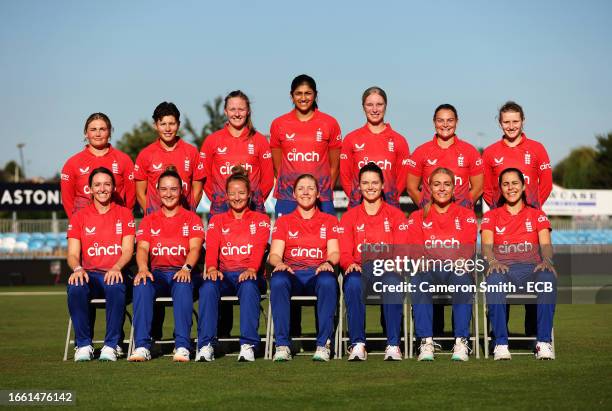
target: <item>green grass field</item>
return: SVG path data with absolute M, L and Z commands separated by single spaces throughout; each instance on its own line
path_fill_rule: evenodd
M 449 356 L 438 356 L 433 363 L 418 363 L 415 359 L 395 363 L 384 362 L 380 356 L 371 356 L 365 363 L 349 363 L 345 360 L 314 364 L 308 356 L 298 357 L 288 363 L 276 363 L 259 359 L 254 363 L 237 363 L 234 356 L 219 358 L 213 363 L 174 364 L 169 357 L 161 357 L 147 363 L 135 364 L 122 360 L 116 363 L 86 363 L 62 362 L 67 318 L 66 298 L 62 295 L 36 296 L 15 296 L 3 294 L 10 291 L 64 291 L 63 287 L 0 288 L 0 389 L 60 389 L 76 391 L 77 406 L 92 409 L 126 408 L 181 409 L 211 408 L 216 409 L 320 409 L 324 408 L 387 409 L 437 408 L 448 409 L 591 409 L 612 409 L 612 305 L 559 305 L 555 321 L 557 360 L 545 362 L 534 360 L 532 356 L 516 356 L 509 362 L 470 358 L 468 363 L 452 363 Z M 368 330 L 378 330 L 378 309 L 372 306 L 368 320 Z M 512 309 L 511 328 L 520 329 L 522 309 Z M 303 322 L 305 330 L 312 330 L 312 311 L 305 308 Z M 98 311 L 97 337 L 103 335 L 103 311 Z M 170 327 L 172 317 L 169 311 L 166 318 Z

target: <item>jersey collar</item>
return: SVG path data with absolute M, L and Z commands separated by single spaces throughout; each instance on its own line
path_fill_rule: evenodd
M 515 148 L 520 146 L 526 143 L 528 139 L 524 132 L 521 135 L 521 141 L 515 146 L 511 147 L 507 144 L 505 140 L 502 135 L 501 143 L 504 147 L 509 148 Z
M 182 138 L 178 137 L 176 145 L 174 149 L 172 150 L 168 150 L 161 144 L 161 140 L 162 139 L 158 138 L 155 143 L 161 151 L 166 152 L 171 152 L 175 151 L 181 147 L 184 142 L 183 142 Z
M 445 148 L 441 147 L 438 143 L 437 138 L 437 134 L 434 134 L 432 141 L 436 148 L 437 147 L 439 149 L 444 150 L 448 149 L 458 144 L 460 141 L 459 137 L 455 134 L 454 139 L 452 144 Z

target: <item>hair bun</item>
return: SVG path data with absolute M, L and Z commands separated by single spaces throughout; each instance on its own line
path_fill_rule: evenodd
M 248 176 L 248 172 L 241 164 L 237 164 L 233 166 L 232 165 L 231 172 L 232 176 L 243 176 L 247 177 Z
M 171 164 L 167 166 L 164 171 L 167 172 L 177 172 L 177 169 L 175 165 L 173 164 Z

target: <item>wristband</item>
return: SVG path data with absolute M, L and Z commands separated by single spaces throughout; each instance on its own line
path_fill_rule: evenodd
M 79 265 L 80 266 L 75 267 L 73 270 L 73 272 L 82 271 L 84 271 L 83 267 Z

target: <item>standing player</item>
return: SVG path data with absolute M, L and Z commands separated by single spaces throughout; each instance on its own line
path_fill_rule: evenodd
M 238 361 L 255 361 L 254 351 L 261 341 L 258 332 L 261 294 L 265 292 L 266 285 L 260 268 L 270 233 L 270 219 L 266 214 L 249 210 L 251 195 L 250 181 L 247 171 L 241 166 L 235 166 L 226 181 L 226 196 L 230 210 L 211 218 L 207 233 L 206 271 L 203 283 L 199 290 L 198 354 L 195 361 L 214 361 L 214 349 L 213 345 L 216 341 L 219 303 L 222 295 L 238 295 L 240 304 L 240 352 Z
M 292 192 L 298 207 L 292 212 L 277 218 L 272 234 L 272 241 L 269 259 L 269 263 L 274 267 L 270 281 L 271 295 L 270 295 L 276 343 L 274 361 L 286 361 L 291 360 L 289 329 L 290 325 L 290 296 L 295 295 L 317 295 L 317 346 L 313 361 L 328 361 L 330 357 L 330 344 L 334 330 L 334 316 L 337 304 L 338 288 L 334 266 L 339 262 L 338 222 L 336 217 L 321 212 L 316 205 L 319 195 L 318 180 L 310 174 L 304 174 L 296 179 Z
M 204 190 L 211 203 L 210 216 L 228 211 L 229 207 L 226 198 L 226 180 L 231 174 L 233 165 L 241 165 L 247 171 L 250 182 L 251 192 L 249 207 L 254 210 L 265 213 L 264 203 L 271 191 L 274 183 L 274 174 L 269 143 L 263 135 L 256 131 L 252 123 L 250 103 L 249 99 L 240 89 L 226 95 L 224 111 L 228 121 L 224 128 L 207 137 L 201 148 L 201 157 L 204 164 L 206 179 Z
M 276 199 L 276 216 L 290 213 L 296 208 L 297 204 L 292 192 L 293 185 L 297 177 L 305 173 L 312 174 L 317 179 L 317 183 L 320 188 L 321 211 L 331 214 L 335 214 L 333 203 L 333 190 L 339 171 L 339 159 L 341 143 L 341 132 L 338 122 L 332 117 L 318 110 L 317 101 L 317 90 L 315 80 L 308 75 L 302 74 L 292 80 L 290 94 L 295 109 L 277 118 L 272 122 L 270 132 L 270 146 L 272 150 L 272 156 L 277 182 L 274 195 Z
M 408 162 L 408 169 L 407 190 L 414 203 L 421 208 L 431 200 L 429 179 L 432 172 L 439 167 L 443 167 L 452 171 L 454 175 L 454 192 L 455 202 L 464 207 L 471 209 L 482 193 L 483 185 L 483 175 L 482 160 L 477 150 L 471 144 L 459 139 L 455 133 L 458 121 L 458 116 L 455 107 L 449 104 L 442 104 L 435 109 L 433 121 L 436 132 L 432 141 L 424 143 L 415 150 Z
M 552 170 L 548 154 L 542 144 L 527 138 L 523 130 L 523 124 L 525 119 L 522 107 L 513 101 L 507 101 L 499 110 L 499 123 L 504 133 L 502 139 L 491 145 L 484 150 L 483 155 L 485 181 L 483 198 L 490 208 L 496 208 L 502 200 L 501 192 L 498 187 L 499 176 L 505 168 L 517 168 L 523 173 L 525 180 L 526 203 L 540 210 L 552 191 Z
M 87 118 L 84 128 L 85 137 L 87 144 L 82 151 L 69 158 L 62 169 L 61 176 L 61 191 L 63 207 L 68 217 L 72 216 L 75 212 L 91 204 L 92 200 L 88 179 L 93 169 L 104 167 L 112 171 L 116 186 L 112 196 L 113 202 L 132 210 L 134 206 L 136 197 L 133 176 L 134 165 L 131 159 L 124 153 L 112 147 L 109 141 L 112 133 L 112 125 L 108 116 L 103 113 L 93 113 Z
M 159 209 L 161 205 L 161 200 L 156 189 L 156 185 L 159 177 L 169 165 L 173 165 L 181 178 L 183 186 L 181 193 L 180 204 L 187 209 L 195 211 L 202 195 L 202 181 L 204 177 L 203 165 L 197 149 L 184 141 L 177 135 L 180 125 L 180 113 L 175 104 L 162 101 L 155 109 L 153 115 L 154 124 L 158 134 L 158 140 L 152 143 L 142 150 L 136 160 L 134 175 L 136 182 L 136 190 L 137 200 L 145 215 L 149 214 Z
M 465 261 L 474 257 L 477 235 L 477 224 L 474 212 L 455 203 L 453 197 L 455 177 L 451 170 L 440 167 L 433 171 L 429 177 L 429 186 L 428 191 L 431 195 L 431 204 L 413 213 L 408 220 L 408 234 L 411 244 L 420 246 L 426 261 L 454 261 L 453 270 L 442 269 L 434 264 L 429 268 L 413 276 L 411 281 L 415 286 L 415 293 L 412 300 L 413 304 L 416 338 L 421 339 L 418 361 L 433 361 L 435 349 L 433 338 L 433 292 L 422 292 L 421 283 L 461 286 L 473 286 L 474 282 L 471 272 L 465 269 Z M 470 349 L 468 343 L 470 333 L 469 328 L 472 312 L 472 294 L 465 292 L 452 293 L 453 328 L 455 339 L 452 361 L 468 361 Z
M 343 214 L 340 224 L 340 243 L 341 255 L 340 264 L 345 273 L 344 282 L 344 294 L 347 308 L 348 324 L 351 348 L 348 361 L 365 360 L 367 356 L 365 344 L 365 305 L 362 297 L 363 289 L 362 276 L 371 274 L 366 272 L 362 266 L 362 249 L 364 245 L 381 244 L 406 244 L 406 219 L 402 211 L 386 203 L 383 197 L 384 183 L 384 174 L 380 167 L 371 161 L 359 170 L 359 179 L 362 201 L 360 205 L 349 210 Z M 384 359 L 400 361 L 403 357 L 399 348 L 402 312 L 402 304 L 386 302 L 383 306 L 387 343 Z
M 119 342 L 121 338 L 126 301 L 126 286 L 122 271 L 131 259 L 133 251 L 135 225 L 131 210 L 114 203 L 112 199 L 115 192 L 114 174 L 108 168 L 100 167 L 92 170 L 88 178 L 88 192 L 92 193 L 92 203 L 71 216 L 67 234 L 68 240 L 68 252 L 67 263 L 73 271 L 68 280 L 68 306 L 75 330 L 75 361 L 90 361 L 93 355 L 92 339 L 93 331 L 93 323 L 90 319 L 90 300 L 94 298 L 106 298 L 106 334 L 100 356 L 101 361 L 116 361 Z
M 366 125 L 348 134 L 343 141 L 340 159 L 340 176 L 343 189 L 349 200 L 348 209 L 357 206 L 361 199 L 358 176 L 360 168 L 370 162 L 376 163 L 383 171 L 385 183 L 384 197 L 387 203 L 399 208 L 399 198 L 406 185 L 406 176 L 409 154 L 409 148 L 405 138 L 393 130 L 389 123 L 385 123 L 384 118 L 387 105 L 387 96 L 384 90 L 378 87 L 370 87 L 364 91 L 362 98 L 362 104 L 367 120 Z
M 540 210 L 530 206 L 526 199 L 527 186 L 525 178 L 520 170 L 515 168 L 508 168 L 500 172 L 499 181 L 500 198 L 499 207 L 489 211 L 483 217 L 481 225 L 483 254 L 489 263 L 486 280 L 488 285 L 513 284 L 517 290 L 525 290 L 528 282 L 539 284 L 540 290 L 546 290 L 547 284 L 552 291 L 537 293 L 537 341 L 535 354 L 537 359 L 554 359 L 555 355 L 552 346 L 552 329 L 556 298 L 556 273 L 552 262 L 551 226 L 547 216 Z M 487 307 L 494 336 L 494 360 L 511 360 L 511 355 L 508 349 L 508 337 L 506 303 L 506 293 L 491 288 L 487 294 Z
M 193 212 L 183 208 L 180 203 L 183 196 L 181 178 L 175 168 L 170 166 L 160 175 L 157 185 L 157 194 L 161 201 L 161 209 L 148 215 L 141 221 L 137 234 L 138 245 L 136 258 L 139 270 L 134 280 L 134 324 L 135 350 L 128 360 L 138 362 L 150 360 L 151 334 L 154 301 L 156 297 L 171 296 L 173 301 L 175 347 L 174 362 L 188 362 L 191 344 L 190 335 L 192 322 L 193 288 L 191 273 L 199 258 L 204 236 L 204 231 L 200 217 Z

